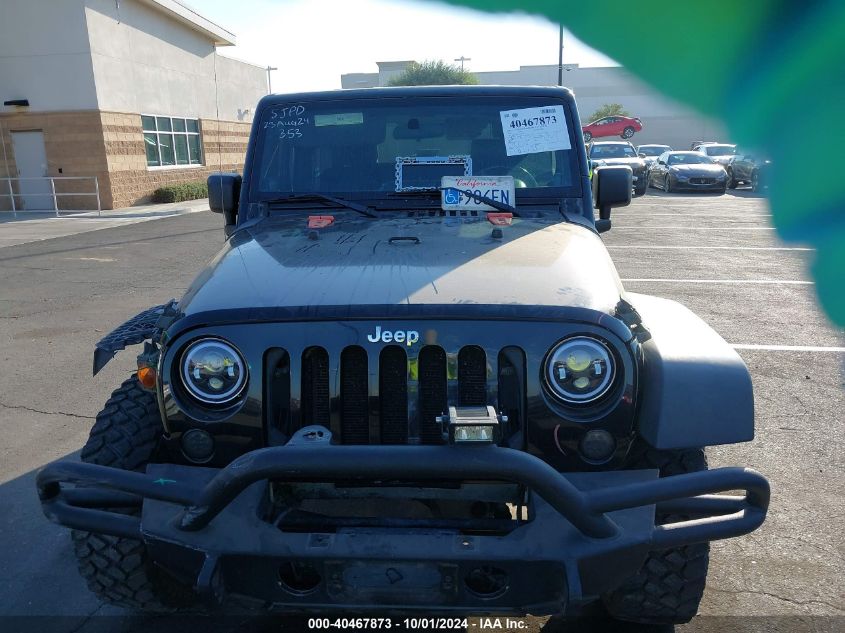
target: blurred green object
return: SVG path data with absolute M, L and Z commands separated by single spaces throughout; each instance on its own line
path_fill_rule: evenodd
M 539 14 L 568 28 L 576 37 L 614 59 L 664 93 L 726 123 L 733 142 L 767 151 L 772 160 L 769 194 L 774 225 L 783 240 L 808 244 L 818 249 L 813 271 L 820 302 L 836 324 L 845 326 L 845 176 L 837 173 L 845 143 L 845 2 L 835 0 L 798 2 L 769 0 L 684 2 L 597 0 L 589 4 L 546 0 L 447 0 L 453 4 L 488 11 L 518 11 Z

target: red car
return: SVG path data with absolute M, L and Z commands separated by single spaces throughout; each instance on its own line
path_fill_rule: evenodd
M 585 142 L 589 142 L 592 138 L 597 138 L 615 136 L 619 136 L 624 139 L 628 139 L 632 137 L 634 133 L 642 130 L 642 123 L 639 118 L 635 118 L 617 115 L 613 115 L 596 120 L 582 127 Z

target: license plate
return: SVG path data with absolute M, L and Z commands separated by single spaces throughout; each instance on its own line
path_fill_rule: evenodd
M 515 191 L 514 180 L 512 176 L 492 176 L 468 177 L 444 176 L 441 180 L 441 201 L 443 210 L 494 210 L 494 208 L 466 194 L 467 190 L 478 196 L 483 196 L 505 204 L 514 205 L 515 201 Z

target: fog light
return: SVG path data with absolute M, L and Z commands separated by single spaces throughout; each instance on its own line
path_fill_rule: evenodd
M 182 435 L 181 442 L 182 449 L 185 455 L 191 460 L 197 462 L 203 462 L 209 460 L 212 456 L 214 452 L 214 438 L 207 432 L 200 429 L 190 429 Z
M 445 416 L 438 416 L 437 421 L 441 423 L 444 433 L 450 444 L 463 443 L 489 444 L 499 442 L 500 433 L 500 418 L 491 405 L 486 407 L 449 407 L 449 414 Z M 502 422 L 508 421 L 503 417 Z
M 583 457 L 589 461 L 598 462 L 603 462 L 610 458 L 616 447 L 616 443 L 614 438 L 608 431 L 602 430 L 590 430 L 582 438 L 579 449 Z

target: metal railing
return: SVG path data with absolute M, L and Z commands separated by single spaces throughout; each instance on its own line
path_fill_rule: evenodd
M 17 213 L 35 213 L 47 211 L 51 209 L 31 209 L 19 208 L 14 198 L 47 197 L 52 198 L 52 209 L 55 213 L 56 217 L 60 217 L 59 198 L 66 197 L 95 197 L 98 216 L 101 216 L 101 203 L 98 179 L 96 176 L 57 176 L 59 177 L 0 178 L 6 184 L 4 191 L 0 192 L 0 199 L 5 198 L 10 200 L 12 213 L 17 217 Z M 75 192 L 56 192 L 56 181 L 93 181 L 93 191 Z M 50 187 L 50 192 L 28 191 L 20 191 L 20 185 L 21 181 L 49 181 Z M 12 181 L 18 182 L 18 192 L 13 191 Z M 84 209 L 75 211 L 73 212 L 90 211 L 94 209 Z

